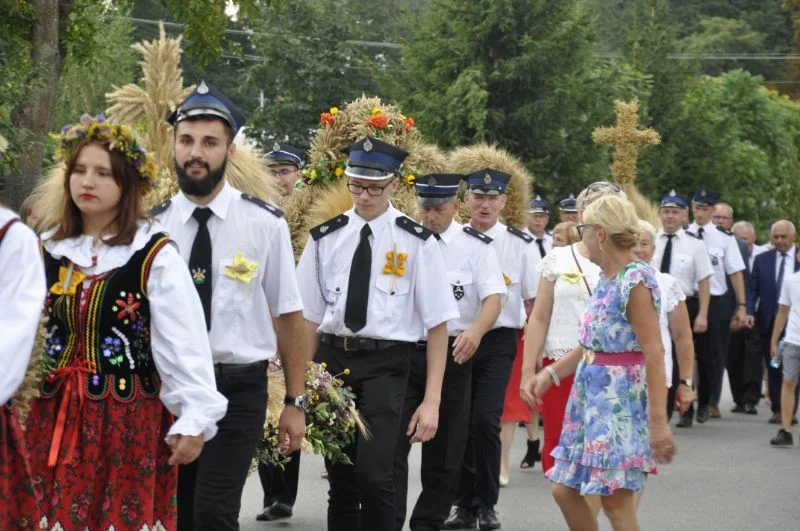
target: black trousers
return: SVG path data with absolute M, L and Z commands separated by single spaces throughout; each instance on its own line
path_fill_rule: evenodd
M 438 531 L 442 526 L 448 514 L 451 502 L 455 494 L 457 475 L 467 438 L 469 413 L 472 360 L 460 366 L 453 359 L 451 338 L 442 389 L 438 429 L 435 438 L 422 445 L 421 475 L 422 491 L 413 510 L 409 523 L 412 531 Z M 424 398 L 427 372 L 427 358 L 425 348 L 418 348 L 411 354 L 411 365 L 409 381 L 403 408 L 403 418 L 395 456 L 394 475 L 396 498 L 396 531 L 401 531 L 406 518 L 408 481 L 408 456 L 411 445 L 404 431 L 411 417 Z
M 329 497 L 327 522 L 329 531 L 393 531 L 395 523 L 395 493 L 393 475 L 394 459 L 409 371 L 409 357 L 412 344 L 402 344 L 381 350 L 363 350 L 347 352 L 331 345 L 321 344 L 315 360 L 319 363 L 325 362 L 330 374 L 341 374 L 347 367 L 351 374 L 341 376 L 345 384 L 353 389 L 356 396 L 356 404 L 370 431 L 369 439 L 359 436 L 356 442 L 345 449 L 353 464 L 331 463 L 326 460 L 326 468 L 329 474 Z
M 717 361 L 715 377 L 711 391 L 710 404 L 717 405 L 719 404 L 721 397 L 725 373 L 729 356 L 730 343 L 731 337 L 730 325 L 731 321 L 728 319 L 719 321 L 719 347 L 717 353 Z
M 719 371 L 720 329 L 720 321 L 716 318 L 719 314 L 721 299 L 717 296 L 711 296 L 709 304 L 708 317 L 708 327 L 706 332 L 693 335 L 697 367 L 697 390 L 699 407 L 706 407 L 710 404 L 714 385 Z M 686 300 L 687 308 L 692 326 L 699 311 L 699 298 L 691 297 Z
M 290 460 L 283 468 L 259 462 L 258 467 L 258 473 L 264 494 L 263 499 L 263 505 L 265 508 L 271 505 L 275 502 L 281 502 L 293 507 L 297 495 L 300 461 L 300 450 L 290 455 Z
M 242 366 L 230 365 L 215 365 L 216 388 L 229 400 L 226 414 L 218 424 L 218 434 L 206 443 L 200 456 L 194 463 L 179 467 L 178 502 L 178 531 L 226 531 L 239 529 L 238 521 L 242 493 L 250 465 L 263 429 L 266 412 L 266 361 Z
M 462 463 L 455 504 L 463 508 L 494 507 L 499 499 L 499 480 L 501 451 L 500 432 L 500 419 L 503 409 L 506 389 L 510 376 L 516 351 L 516 329 L 506 328 L 498 328 L 485 335 L 473 359 L 469 433 Z
M 735 405 L 755 405 L 760 401 L 763 376 L 763 361 L 760 346 L 760 337 L 758 332 L 752 329 L 743 328 L 731 333 L 729 343 L 727 365 L 729 383 Z
M 675 410 L 675 401 L 677 389 L 680 381 L 679 367 L 677 357 L 675 345 L 673 341 L 672 346 L 672 374 L 671 385 L 668 389 L 667 396 L 667 419 L 670 420 Z

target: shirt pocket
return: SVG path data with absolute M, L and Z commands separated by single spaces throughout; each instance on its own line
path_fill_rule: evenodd
M 709 247 L 708 252 L 710 260 L 713 267 L 723 266 L 723 261 L 725 253 L 723 248 L 718 247 Z
M 255 292 L 259 285 L 259 274 L 260 266 L 257 262 L 243 259 L 247 262 L 235 261 L 233 257 L 220 260 L 219 267 L 219 272 L 216 279 L 216 284 L 211 287 L 215 297 L 223 303 L 225 310 L 232 311 L 231 304 L 239 308 L 243 306 L 249 306 Z
M 688 254 L 678 253 L 673 256 L 671 267 L 671 271 L 675 271 L 673 276 L 680 274 L 684 274 L 690 271 L 690 269 L 692 266 L 692 258 Z
M 453 295 L 456 301 L 469 300 L 475 289 L 472 271 L 467 270 L 458 270 L 454 271 L 448 271 L 448 277 L 450 282 Z
M 336 307 L 341 296 L 345 291 L 348 280 L 348 275 L 342 274 L 333 277 L 325 282 L 325 284 L 323 292 L 326 300 L 325 301 L 327 311 L 332 313 Z
M 399 314 L 403 309 L 408 299 L 410 293 L 411 283 L 409 279 L 404 276 L 400 276 L 391 274 L 380 274 L 376 282 L 375 303 L 375 308 L 380 314 L 383 320 L 395 321 L 399 318 Z

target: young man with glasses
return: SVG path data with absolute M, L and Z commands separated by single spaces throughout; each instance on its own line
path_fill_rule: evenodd
M 274 180 L 282 196 L 285 197 L 289 196 L 294 192 L 295 188 L 301 177 L 301 171 L 305 163 L 304 151 L 289 144 L 275 141 L 271 151 L 264 156 L 268 166 L 268 176 Z
M 296 269 L 309 332 L 317 346 L 316 362 L 326 363 L 329 372 L 339 375 L 356 394 L 356 404 L 370 430 L 369 438 L 361 436 L 345 450 L 353 465 L 326 463 L 330 484 L 327 527 L 331 531 L 394 529 L 396 513 L 393 468 L 398 436 L 404 432 L 412 443 L 430 441 L 437 432 L 442 381 L 446 362 L 448 338 L 447 321 L 458 318 L 459 314 L 439 247 L 431 231 L 409 219 L 391 205 L 390 196 L 398 187 L 397 173 L 408 152 L 371 136 L 349 146 L 345 172 L 354 208 L 314 228 Z M 400 423 L 409 375 L 410 359 L 417 343 L 427 339 L 425 396 L 405 426 Z

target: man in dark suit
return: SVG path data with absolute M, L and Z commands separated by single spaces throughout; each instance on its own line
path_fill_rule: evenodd
M 747 313 L 746 326 L 751 327 L 755 325 L 760 336 L 761 351 L 768 371 L 768 387 L 773 415 L 769 423 L 780 423 L 780 395 L 782 383 L 782 370 L 771 367 L 769 347 L 773 323 L 778 310 L 778 301 L 782 284 L 785 278 L 800 269 L 800 262 L 797 257 L 798 250 L 794 244 L 796 233 L 794 225 L 790 221 L 781 220 L 774 223 L 770 230 L 770 241 L 774 248 L 761 254 L 755 258 L 747 292 Z

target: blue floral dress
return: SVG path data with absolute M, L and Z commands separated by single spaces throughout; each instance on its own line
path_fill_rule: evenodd
M 609 495 L 619 488 L 641 491 L 647 474 L 655 470 L 655 462 L 650 445 L 647 406 L 647 390 L 644 365 L 630 365 L 626 366 L 587 364 L 583 361 L 578 366 L 566 411 L 559 443 L 551 454 L 555 459 L 555 465 L 546 474 L 552 481 L 579 490 L 582 495 L 598 494 Z M 650 289 L 658 312 L 660 295 L 654 272 L 649 266 L 640 261 L 629 265 L 611 279 L 601 278 L 591 299 L 581 317 L 579 339 L 582 346 L 595 352 L 615 353 L 626 352 L 641 352 L 641 347 L 627 318 L 627 303 L 632 289 L 640 283 Z

